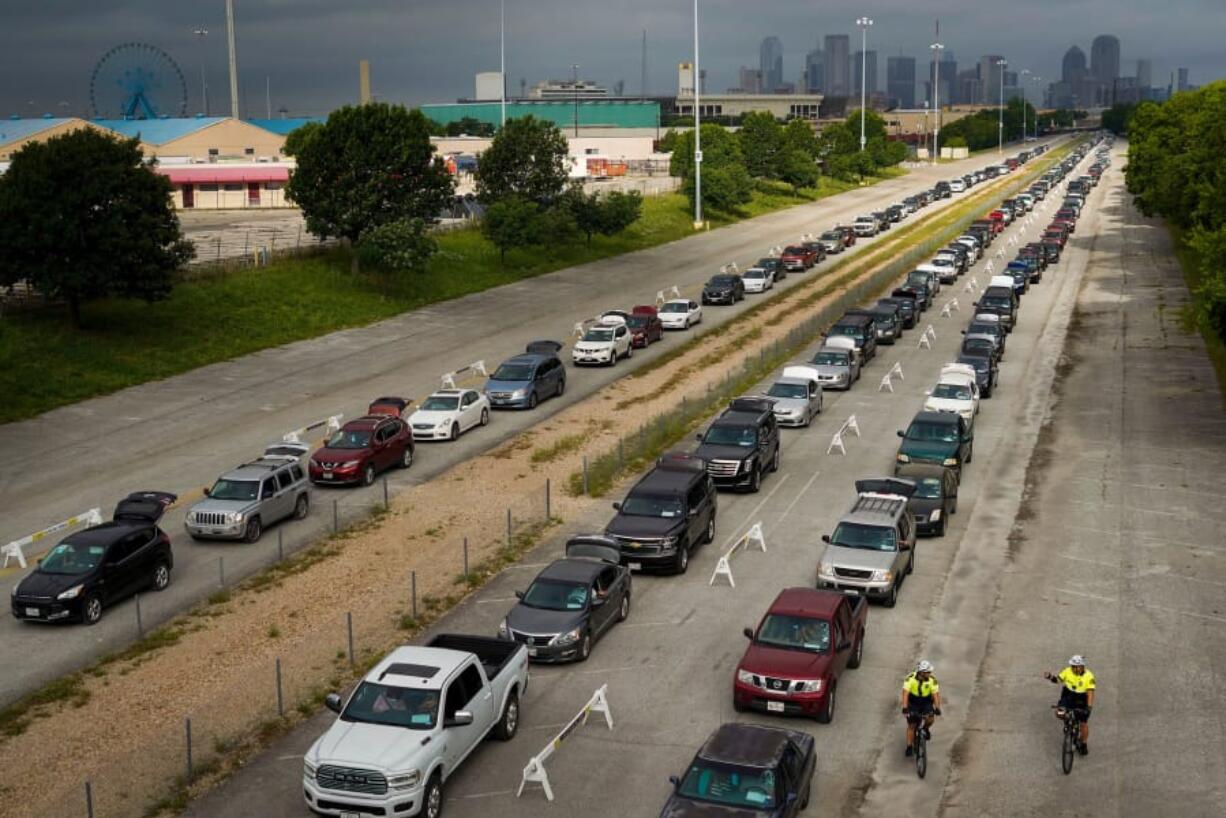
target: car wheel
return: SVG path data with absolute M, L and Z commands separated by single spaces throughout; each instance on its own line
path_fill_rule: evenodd
M 259 516 L 250 518 L 247 524 L 244 534 L 244 542 L 251 543 L 257 542 L 262 534 L 262 524 Z
M 620 357 L 615 348 L 611 351 L 609 359 L 606 366 L 612 367 L 616 366 Z
M 535 409 L 538 404 L 538 400 L 535 390 L 529 394 L 528 409 Z
M 688 569 L 689 555 L 688 546 L 682 545 L 679 549 L 675 564 L 675 573 L 680 574 L 684 574 Z
M 627 351 L 625 357 L 628 359 L 632 358 L 634 348 L 632 344 L 627 348 Z
M 972 462 L 973 458 L 973 443 L 968 449 L 967 456 L 965 462 L 968 464 Z
M 298 497 L 296 502 L 293 515 L 294 519 L 301 520 L 307 517 L 309 512 L 309 497 L 305 492 Z
M 862 664 L 864 645 L 865 635 L 862 630 L 858 635 L 855 647 L 853 649 L 853 653 L 848 662 L 848 667 L 852 669 L 858 668 Z
M 826 705 L 823 709 L 817 716 L 817 722 L 824 724 L 829 724 L 833 719 L 835 708 L 837 688 L 832 686 L 826 696 Z
M 883 606 L 887 608 L 893 608 L 896 606 L 898 599 L 898 584 L 894 583 L 891 587 L 889 594 L 883 601 Z
M 494 737 L 501 741 L 511 740 L 516 734 L 519 721 L 519 699 L 517 693 L 512 692 L 509 696 L 503 710 L 502 716 L 494 729 Z
M 443 803 L 443 791 L 440 773 L 435 773 L 427 783 L 423 797 L 422 814 L 427 818 L 438 818 L 442 815 Z
M 414 459 L 414 450 L 412 446 L 407 444 L 403 450 L 399 463 L 400 468 L 407 469 L 411 467 Z
M 97 595 L 91 594 L 84 600 L 82 608 L 82 620 L 85 625 L 94 625 L 101 619 L 103 607 L 101 600 Z
M 557 384 L 556 393 L 558 397 L 562 396 L 565 390 L 565 379 L 559 379 Z
M 777 446 L 771 462 L 770 471 L 774 473 L 778 472 L 780 464 L 781 453 L 780 452 L 780 448 Z
M 170 569 L 166 562 L 159 562 L 154 570 L 151 585 L 152 589 L 159 592 L 165 590 L 170 583 Z
M 939 537 L 944 537 L 946 533 L 947 519 L 943 514 L 935 533 Z M 908 571 L 910 574 L 910 567 Z
M 951 508 L 949 513 L 952 515 L 957 513 L 957 497 L 955 496 L 952 500 Z
M 915 546 L 913 544 L 904 577 L 912 574 L 914 570 L 915 558 Z
M 365 486 L 369 486 L 373 484 L 375 477 L 375 468 L 373 463 L 367 463 L 362 472 L 362 484 Z
M 590 657 L 592 641 L 590 632 L 585 632 L 582 637 L 577 658 L 577 662 L 584 662 Z
M 741 713 L 746 712 L 748 708 L 741 704 L 736 698 L 734 693 L 733 702 L 733 708 L 735 712 Z
M 483 409 L 480 418 L 479 426 L 487 426 L 489 422 L 489 409 Z
M 715 516 L 713 513 L 709 519 L 709 520 L 704 533 L 703 540 L 703 544 L 709 544 L 714 541 L 715 531 Z
M 453 441 L 457 440 L 460 435 L 460 428 L 458 423 L 453 422 L 450 432 L 449 440 Z
M 618 622 L 624 622 L 628 617 L 630 612 L 631 602 L 630 594 L 626 592 L 623 596 L 619 610 L 618 617 Z
M 752 493 L 756 493 L 760 491 L 761 485 L 761 468 L 755 468 L 751 480 L 749 491 Z

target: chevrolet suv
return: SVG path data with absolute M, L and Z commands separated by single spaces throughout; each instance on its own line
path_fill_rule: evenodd
M 691 550 L 714 539 L 717 504 L 717 490 L 701 459 L 684 453 L 668 453 L 657 461 L 655 468 L 630 489 L 624 500 L 612 506 L 618 513 L 605 528 L 605 535 L 617 542 L 621 553 L 621 562 L 632 570 L 663 568 L 680 574 L 687 571 Z
M 259 540 L 263 528 L 285 518 L 304 519 L 309 512 L 308 477 L 294 456 L 266 457 L 244 464 L 222 475 L 211 488 L 204 490 L 205 498 L 190 509 L 183 522 L 191 539 L 232 539 L 253 543 Z
M 729 489 L 744 488 L 751 492 L 760 491 L 763 472 L 777 472 L 780 462 L 779 432 L 772 399 L 750 397 L 734 399 L 727 410 L 714 421 L 705 433 L 696 436 L 700 443 L 694 454 L 706 461 L 707 471 L 717 487 Z
M 327 440 L 324 446 L 313 454 L 309 462 L 309 477 L 313 484 L 353 484 L 372 485 L 377 473 L 395 467 L 410 468 L 414 457 L 414 445 L 410 428 L 402 419 L 384 416 L 367 416 L 348 422 Z

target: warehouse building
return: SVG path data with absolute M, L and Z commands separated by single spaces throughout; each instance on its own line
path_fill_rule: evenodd
M 574 128 L 577 119 L 579 130 L 620 128 L 654 129 L 659 125 L 660 105 L 652 101 L 617 99 L 541 100 L 518 99 L 506 101 L 506 119 L 530 115 L 552 123 L 564 130 Z M 502 123 L 502 103 L 495 101 L 467 101 L 449 104 L 427 104 L 421 106 L 422 112 L 431 119 L 443 125 L 469 118 L 497 127 Z

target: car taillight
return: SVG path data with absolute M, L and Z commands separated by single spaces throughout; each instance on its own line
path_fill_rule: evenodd
M 170 545 L 170 539 L 168 535 L 164 532 L 159 532 L 159 543 L 165 545 Z

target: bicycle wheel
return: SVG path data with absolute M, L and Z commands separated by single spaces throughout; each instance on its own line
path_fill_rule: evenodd
M 917 730 L 915 744 L 915 759 L 917 776 L 921 779 L 925 778 L 927 767 L 927 755 L 926 746 L 927 742 L 923 734 L 922 724 Z
M 1062 751 L 1062 767 L 1064 774 L 1070 775 L 1073 765 L 1076 747 L 1076 735 L 1073 728 L 1066 724 L 1064 732 Z

